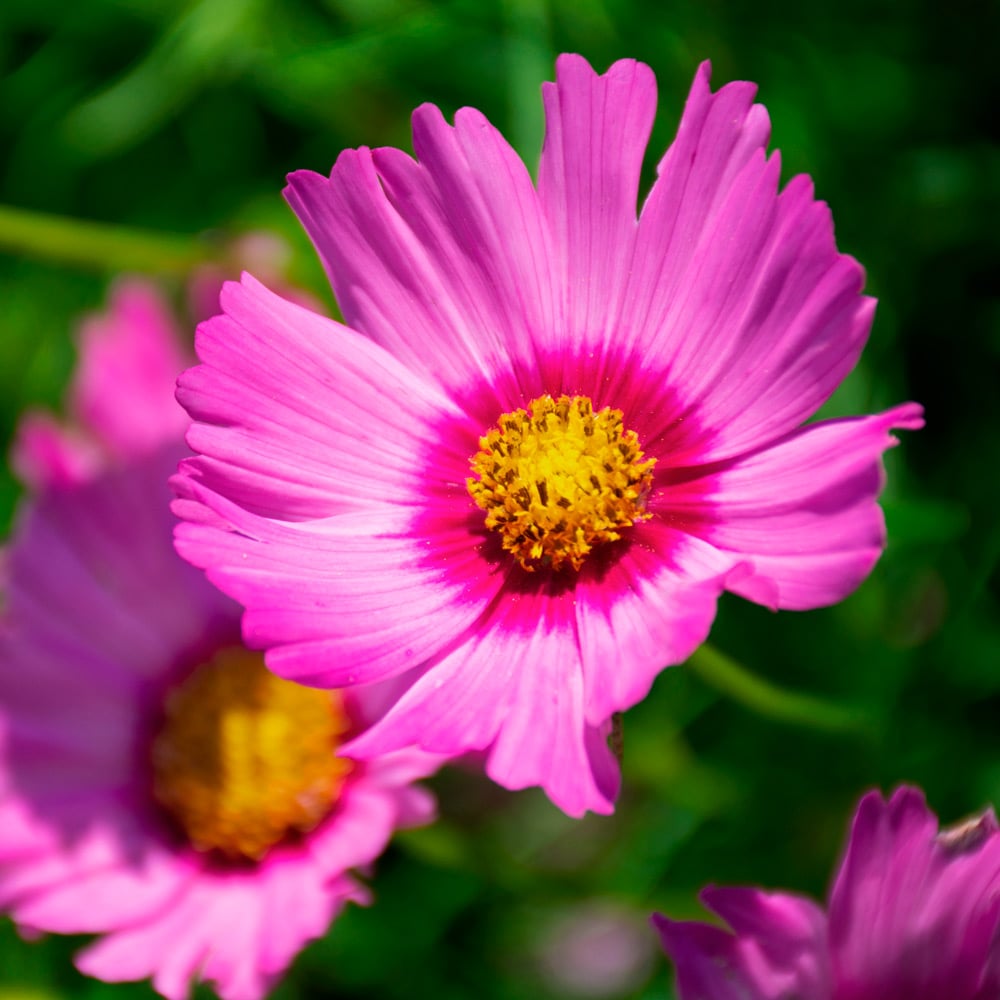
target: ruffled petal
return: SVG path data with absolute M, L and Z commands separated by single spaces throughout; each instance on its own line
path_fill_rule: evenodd
M 749 599 L 775 608 L 808 609 L 837 602 L 854 590 L 867 575 L 885 547 L 884 520 L 876 500 L 884 482 L 881 454 L 897 440 L 889 433 L 893 428 L 916 429 L 923 425 L 922 408 L 910 402 L 877 415 L 828 421 L 807 427 L 758 452 L 702 470 L 692 470 L 690 479 L 676 482 L 659 501 L 674 523 L 721 549 L 742 556 L 753 565 L 753 575 L 729 583 L 727 588 Z
M 540 785 L 555 803 L 571 816 L 588 811 L 611 813 L 616 786 L 611 755 L 603 738 L 592 735 L 584 717 L 584 686 L 572 595 L 526 591 L 504 591 L 470 637 L 416 672 L 412 685 L 378 723 L 344 746 L 344 754 L 365 758 L 412 744 L 431 752 L 449 755 L 488 748 L 486 772 L 501 785 L 513 789 Z
M 306 170 L 291 174 L 285 194 L 318 248 L 347 323 L 376 340 L 404 364 L 453 388 L 490 380 L 497 358 L 530 353 L 533 340 L 553 329 L 559 319 L 551 246 L 528 170 L 503 138 L 478 111 L 465 107 L 456 114 L 454 128 L 448 126 L 435 106 L 423 105 L 413 115 L 414 148 L 419 162 L 394 149 L 343 151 L 328 179 Z
M 103 937 L 77 955 L 76 964 L 81 972 L 108 982 L 123 982 L 153 977 L 153 986 L 169 1000 L 187 1000 L 191 984 L 209 954 L 213 938 L 227 932 L 216 916 L 223 897 L 218 886 L 196 880 L 189 886 L 188 891 L 171 906 L 162 910 L 157 918 Z M 260 981 L 258 997 L 263 995 L 266 986 Z M 245 1000 L 241 997 L 226 997 L 225 1000 Z
M 831 988 L 826 951 L 826 919 L 819 907 L 804 898 L 782 893 L 766 893 L 755 889 L 733 888 L 707 888 L 702 895 L 703 902 L 729 924 L 733 933 L 699 923 L 672 921 L 656 913 L 652 922 L 660 933 L 665 950 L 676 966 L 679 1000 L 771 1000 L 788 997 L 797 1000 L 830 1000 Z
M 170 999 L 186 996 L 190 983 L 199 979 L 213 983 L 222 1000 L 261 1000 L 306 942 L 322 935 L 347 901 L 367 905 L 371 895 L 345 872 L 373 861 L 384 849 L 395 828 L 417 820 L 412 795 L 423 791 L 409 784 L 418 773 L 426 773 L 441 760 L 409 751 L 362 766 L 351 777 L 336 810 L 297 845 L 279 846 L 253 868 L 230 869 L 198 856 L 181 895 L 147 919 L 123 927 L 78 956 L 81 971 L 113 982 L 153 977 L 154 987 Z M 422 794 L 419 819 L 427 821 L 433 814 L 433 800 Z
M 744 571 L 737 559 L 695 538 L 653 523 L 635 527 L 631 545 L 621 558 L 594 572 L 588 566 L 579 575 L 575 591 L 577 621 L 586 687 L 586 716 L 595 726 L 644 699 L 656 675 L 665 667 L 684 661 L 706 638 L 715 616 L 717 599 L 723 588 Z
M 368 890 L 347 875 L 323 878 L 309 865 L 283 863 L 280 859 L 268 865 L 255 892 L 262 918 L 254 950 L 258 967 L 268 983 L 273 984 L 288 968 L 295 957 L 307 942 L 322 937 L 348 902 L 366 906 L 372 901 Z M 225 959 L 237 968 L 246 965 L 246 953 L 232 947 Z M 208 964 L 202 972 L 204 978 L 225 984 L 224 970 L 217 970 Z M 247 991 L 247 1000 L 257 1000 L 257 996 Z
M 110 982 L 131 981 L 151 977 L 156 990 L 171 1000 L 185 1000 L 194 981 L 211 981 L 222 1000 L 262 1000 L 306 942 L 322 935 L 346 901 L 368 902 L 368 894 L 350 878 L 338 875 L 325 878 L 302 852 L 280 852 L 251 871 L 212 871 L 204 867 L 188 882 L 183 893 L 149 919 L 110 933 L 79 954 L 75 963 L 82 972 Z
M 770 127 L 763 107 L 751 104 L 756 88 L 748 83 L 732 83 L 713 95 L 708 86 L 709 66 L 703 63 L 695 79 L 675 141 L 660 165 L 660 174 L 643 210 L 623 325 L 626 337 L 637 337 L 641 354 L 658 358 L 677 391 L 681 407 L 672 419 L 696 420 L 702 434 L 701 461 L 714 461 L 756 448 L 789 431 L 811 416 L 856 363 L 870 326 L 875 302 L 860 295 L 864 272 L 853 259 L 837 253 L 829 209 L 815 200 L 808 177 L 797 177 L 778 195 L 779 158 L 764 158 Z
M 485 561 L 477 549 L 478 541 L 461 522 L 416 525 L 413 512 L 388 508 L 289 525 L 250 514 L 214 496 L 206 501 L 227 518 L 235 532 L 198 524 L 180 524 L 176 533 L 176 546 L 183 556 L 204 569 L 219 588 L 246 606 L 243 625 L 245 639 L 252 647 L 268 649 L 267 662 L 279 674 L 317 687 L 341 687 L 375 682 L 400 673 L 440 653 L 474 624 L 502 585 L 505 567 Z
M 24 926 L 56 933 L 101 932 L 145 918 L 170 901 L 184 877 L 186 865 L 165 842 L 159 825 L 132 796 L 110 795 L 85 786 L 35 803 L 30 791 L 14 784 L 0 791 L 0 906 Z
M 995 821 L 971 824 L 964 832 L 938 834 L 937 821 L 918 789 L 902 787 L 886 803 L 876 791 L 866 795 L 858 806 L 846 852 L 830 897 L 830 946 L 835 975 L 844 995 L 864 1000 L 934 1000 L 945 995 L 951 1000 L 979 1000 L 996 995 L 1000 985 L 995 957 L 1000 938 L 1000 838 Z
M 631 60 L 620 60 L 600 77 L 581 56 L 566 54 L 556 61 L 556 82 L 543 84 L 542 92 L 546 115 L 546 134 L 539 167 L 538 193 L 553 238 L 564 283 L 565 324 L 550 331 L 549 344 L 580 349 L 581 336 L 599 343 L 622 335 L 620 320 L 637 228 L 637 201 L 640 172 L 656 109 L 656 83 L 650 67 Z
M 412 503 L 428 495 L 438 483 L 463 483 L 479 428 L 467 427 L 453 404 L 375 344 L 339 324 L 273 294 L 246 274 L 241 283 L 227 283 L 221 297 L 224 314 L 200 325 L 195 346 L 203 363 L 179 379 L 178 398 L 195 420 L 187 441 L 201 455 L 184 465 L 184 475 L 253 510 L 286 520 L 327 516 L 338 511 L 387 503 Z M 181 478 L 178 489 L 186 496 Z

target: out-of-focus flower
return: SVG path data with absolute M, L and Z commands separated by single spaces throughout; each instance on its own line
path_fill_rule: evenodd
M 795 895 L 747 888 L 708 888 L 701 898 L 732 930 L 696 922 L 675 922 L 657 914 L 652 918 L 676 967 L 679 1000 L 996 1000 L 1000 995 L 1000 833 L 992 810 L 965 825 L 940 831 L 919 790 L 903 786 L 886 802 L 874 791 L 861 800 L 826 912 L 809 900 Z
M 637 219 L 640 170 L 655 111 L 655 82 L 649 67 L 624 60 L 599 77 L 581 57 L 567 55 L 543 93 L 548 125 L 536 187 L 520 159 L 480 113 L 464 107 L 450 127 L 435 107 L 422 105 L 412 117 L 416 160 L 395 149 L 345 150 L 329 176 L 293 173 L 286 193 L 327 266 L 347 327 L 318 317 L 279 298 L 248 276 L 222 292 L 223 315 L 201 325 L 196 344 L 202 364 L 181 378 L 179 398 L 196 421 L 187 439 L 198 454 L 178 480 L 179 550 L 247 608 L 243 632 L 279 675 L 334 688 L 401 675 L 400 698 L 380 722 L 348 745 L 359 758 L 410 745 L 449 754 L 486 749 L 488 774 L 510 789 L 539 784 L 569 814 L 611 811 L 619 776 L 605 740 L 610 717 L 642 699 L 662 666 L 683 661 L 706 636 L 724 588 L 773 608 L 808 609 L 840 600 L 862 581 L 885 546 L 884 523 L 877 501 L 891 429 L 922 426 L 919 405 L 802 427 L 856 363 L 869 330 L 875 301 L 861 295 L 863 269 L 835 248 L 830 213 L 801 175 L 778 193 L 779 158 L 766 156 L 769 120 L 748 82 L 710 92 L 707 63 L 697 73 L 677 134 Z
M 22 417 L 12 451 L 12 466 L 29 486 L 66 485 L 81 482 L 103 469 L 131 459 L 167 443 L 180 441 L 188 422 L 173 398 L 177 375 L 189 361 L 177 325 L 161 292 L 153 283 L 136 278 L 118 281 L 111 289 L 107 311 L 85 318 L 78 332 L 79 363 L 71 379 L 67 402 L 68 418 L 63 422 L 47 412 L 33 411 Z
M 185 451 L 175 427 L 181 414 L 166 383 L 166 359 L 178 356 L 164 308 L 148 287 L 123 283 L 113 296 L 111 314 L 89 327 L 72 398 L 84 428 L 60 428 L 41 444 L 33 432 L 20 439 L 20 453 L 42 490 L 21 508 L 6 560 L 6 606 L 0 634 L 0 905 L 25 932 L 96 933 L 103 936 L 78 956 L 80 970 L 109 981 L 152 977 L 155 988 L 169 998 L 183 998 L 196 978 L 211 981 L 224 1000 L 258 1000 L 309 940 L 323 934 L 346 901 L 367 902 L 368 890 L 350 872 L 375 860 L 396 828 L 430 820 L 434 800 L 412 782 L 434 770 L 440 760 L 412 749 L 357 762 L 338 755 L 342 742 L 369 722 L 383 695 L 373 689 L 341 693 L 305 689 L 272 675 L 239 638 L 239 608 L 174 553 L 167 481 Z
M 608 900 L 595 900 L 564 908 L 538 935 L 537 950 L 541 973 L 550 990 L 559 995 L 584 998 L 624 997 L 634 995 L 647 980 L 654 965 L 656 951 L 642 917 L 637 912 Z
M 225 263 L 208 263 L 201 266 L 192 274 L 187 290 L 187 298 L 191 315 L 197 323 L 219 312 L 219 293 L 224 280 L 245 270 L 249 271 L 290 300 L 317 311 L 322 311 L 322 305 L 314 296 L 290 283 L 288 277 L 292 255 L 291 247 L 277 234 L 264 231 L 249 231 L 234 238 L 226 244 Z

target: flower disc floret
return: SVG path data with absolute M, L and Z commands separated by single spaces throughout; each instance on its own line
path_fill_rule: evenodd
M 466 481 L 470 495 L 487 514 L 486 525 L 501 534 L 503 549 L 512 553 L 527 571 L 547 566 L 556 571 L 567 565 L 578 571 L 595 545 L 621 539 L 621 530 L 649 517 L 644 505 L 651 487 L 654 458 L 644 460 L 636 432 L 624 430 L 622 411 L 608 407 L 595 412 L 589 397 L 563 395 L 555 399 L 547 394 L 530 402 L 529 411 L 521 408 L 502 415 L 496 426 L 479 440 L 481 450 L 470 460 L 474 475 Z
M 339 738 L 350 728 L 338 694 L 307 688 L 276 677 L 265 668 L 262 656 L 243 649 L 228 649 L 197 670 L 167 699 L 164 723 L 153 745 L 154 794 L 199 850 L 216 850 L 227 857 L 257 860 L 287 836 L 312 830 L 330 811 L 351 768 L 350 761 L 334 756 Z

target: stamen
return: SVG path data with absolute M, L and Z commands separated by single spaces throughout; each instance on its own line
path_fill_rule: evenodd
M 545 395 L 529 403 L 530 412 L 520 409 L 501 415 L 496 426 L 479 440 L 481 450 L 470 460 L 474 477 L 467 480 L 468 491 L 479 507 L 486 511 L 486 526 L 501 533 L 503 549 L 511 552 L 528 572 L 543 567 L 559 570 L 567 564 L 578 571 L 595 545 L 621 539 L 621 530 L 650 517 L 645 508 L 656 458 L 644 460 L 635 431 L 624 431 L 621 411 L 607 407 L 595 413 L 589 397 L 561 395 L 557 400 Z
M 340 739 L 350 726 L 339 694 L 300 686 L 277 677 L 265 668 L 262 656 L 239 648 L 225 650 L 196 671 L 167 697 L 164 723 L 152 746 L 154 794 L 198 850 L 217 851 L 229 858 L 260 859 L 270 848 L 290 836 L 311 830 L 331 811 L 352 766 L 350 761 L 334 755 Z

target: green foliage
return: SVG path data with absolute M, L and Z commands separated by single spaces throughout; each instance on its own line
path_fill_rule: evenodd
M 321 271 L 279 196 L 285 172 L 302 166 L 325 171 L 345 145 L 409 145 L 408 115 L 421 101 L 480 107 L 534 162 L 542 139 L 538 87 L 560 50 L 579 50 L 601 69 L 621 55 L 647 60 L 658 74 L 662 108 L 651 143 L 655 153 L 669 142 L 695 65 L 709 56 L 716 84 L 740 77 L 757 80 L 788 175 L 807 170 L 835 213 L 840 247 L 862 260 L 881 303 L 868 353 L 826 412 L 870 410 L 912 397 L 926 404 L 929 426 L 890 455 L 885 505 L 892 543 L 871 579 L 844 605 L 814 613 L 775 615 L 731 597 L 723 600 L 712 642 L 764 681 L 859 713 L 863 726 L 824 726 L 808 709 L 783 715 L 767 699 L 683 667 L 662 674 L 648 699 L 625 717 L 624 792 L 615 817 L 568 821 L 536 793 L 506 794 L 461 768 L 438 777 L 442 824 L 400 837 L 374 874 L 375 907 L 347 910 L 327 938 L 306 950 L 276 995 L 289 1000 L 314 996 L 504 1000 L 578 996 L 552 974 L 566 920 L 599 903 L 641 923 L 654 907 L 678 916 L 697 914 L 696 891 L 707 882 L 759 883 L 823 895 L 854 803 L 866 787 L 918 782 L 945 821 L 1000 800 L 1000 656 L 997 414 L 1000 356 L 996 218 L 1000 217 L 1000 156 L 993 122 L 996 26 L 984 5 L 944 19 L 937 4 L 921 3 L 657 3 L 640 0 L 102 0 L 6 0 L 0 10 L 0 203 L 175 237 L 210 254 L 231 234 L 262 228 L 281 233 L 294 247 L 294 276 L 333 308 Z M 42 251 L 0 257 L 0 434 L 6 448 L 20 410 L 57 404 L 73 362 L 72 336 L 80 315 L 101 305 L 109 277 L 127 263 L 112 251 L 84 260 Z M 110 986 L 83 979 L 69 965 L 77 941 L 50 939 L 28 946 L 0 924 L 0 1000 L 149 997 L 149 986 Z M 669 974 L 649 931 L 635 979 L 617 992 L 588 995 L 670 1000 Z M 18 489 L 7 471 L 0 480 L 0 528 L 11 524 Z M 134 261 L 156 273 L 181 302 L 177 266 Z

